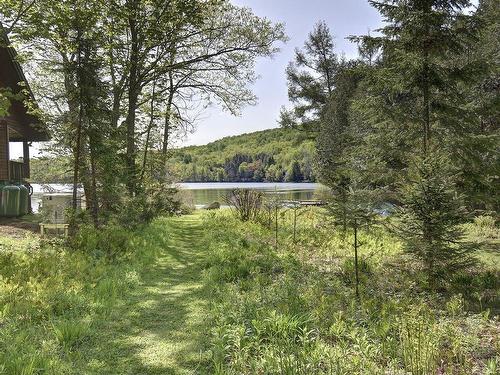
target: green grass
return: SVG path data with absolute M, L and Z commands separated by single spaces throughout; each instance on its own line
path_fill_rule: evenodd
M 171 218 L 160 218 L 134 234 L 115 227 L 104 228 L 98 233 L 86 227 L 75 240 L 78 250 L 71 250 L 59 240 L 43 241 L 32 235 L 22 239 L 0 238 L 0 374 L 249 374 L 400 374 L 407 373 L 427 375 L 444 368 L 445 374 L 495 374 L 500 364 L 498 285 L 498 263 L 488 263 L 488 248 L 479 255 L 486 263 L 451 281 L 447 288 L 437 294 L 420 287 L 418 265 L 402 254 L 402 244 L 380 226 L 360 232 L 361 294 L 359 300 L 355 297 L 351 237 L 333 228 L 321 209 L 304 209 L 300 214 L 294 243 L 291 211 L 280 214 L 278 248 L 266 216 L 254 222 L 242 223 L 225 210 Z M 491 220 L 481 219 L 479 224 L 468 226 L 469 235 L 492 245 L 499 233 Z
M 0 238 L 0 351 L 0 374 L 197 374 L 205 358 L 203 335 L 207 304 L 201 276 L 205 249 L 200 246 L 201 228 L 198 216 L 186 216 L 181 218 L 166 218 L 158 219 L 139 233 L 131 234 L 120 255 L 114 247 L 112 260 L 79 251 L 66 250 L 60 242 L 41 243 L 37 237 L 28 237 L 23 240 Z
M 195 374 L 203 355 L 203 320 L 205 316 L 206 298 L 201 282 L 201 261 L 204 255 L 203 249 L 197 245 L 201 234 L 199 219 L 195 216 L 187 216 L 180 218 L 158 220 L 147 234 L 152 236 L 144 242 L 154 241 L 154 245 L 161 249 L 158 258 L 145 269 L 138 285 L 124 295 L 105 321 L 98 328 L 99 340 L 102 344 L 86 352 L 85 358 L 90 360 L 85 373 L 112 374 Z
M 482 264 L 450 281 L 439 292 L 426 290 L 419 281 L 423 278 L 416 262 L 402 253 L 402 244 L 382 227 L 364 229 L 360 235 L 361 282 L 359 299 L 355 297 L 352 240 L 352 234 L 335 230 L 320 210 L 304 210 L 300 218 L 297 240 L 294 244 L 290 212 L 280 215 L 278 248 L 274 249 L 274 231 L 264 225 L 267 221 L 241 223 L 226 212 L 208 213 L 204 216 L 205 241 L 209 250 L 208 269 L 204 276 L 213 296 L 211 315 L 211 372 L 217 374 L 404 374 L 425 375 L 438 373 L 451 374 L 494 374 L 500 362 L 498 287 L 499 283 L 499 265 Z
M 468 234 L 468 239 L 482 244 L 482 248 L 479 254 L 481 261 L 493 267 L 500 267 L 500 228 L 496 225 L 494 216 L 480 216 L 475 218 L 474 222 L 464 225 L 465 228 Z

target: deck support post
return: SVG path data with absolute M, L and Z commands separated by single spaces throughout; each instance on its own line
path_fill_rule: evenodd
M 23 141 L 23 179 L 29 179 L 30 177 L 30 161 L 29 142 L 27 141 Z
M 23 182 L 29 190 L 30 196 L 29 194 L 28 201 L 28 211 L 29 213 L 33 213 L 31 198 L 32 189 L 30 185 L 25 180 L 30 178 L 30 154 L 29 149 L 30 143 L 27 141 L 23 141 L 23 171 L 22 176 Z
M 10 179 L 9 166 L 10 168 L 9 161 L 9 130 L 7 122 L 4 120 L 0 119 L 0 181 L 7 181 Z

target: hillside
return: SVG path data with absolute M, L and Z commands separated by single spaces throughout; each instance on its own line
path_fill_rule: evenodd
M 169 171 L 178 180 L 184 182 L 260 182 L 264 181 L 277 182 L 292 182 L 315 181 L 315 176 L 313 170 L 313 163 L 315 148 L 313 140 L 307 138 L 305 134 L 297 130 L 287 129 L 270 129 L 267 130 L 223 138 L 206 145 L 185 147 L 173 150 L 168 165 Z M 35 183 L 72 183 L 71 163 L 68 158 L 38 157 L 31 160 L 31 181 Z
M 271 129 L 262 131 L 224 138 L 202 146 L 192 146 L 178 149 L 174 151 L 169 164 L 172 173 L 184 182 L 259 182 L 263 181 L 282 182 L 287 181 L 291 182 L 314 181 L 313 163 L 315 148 L 313 140 L 307 138 L 305 134 L 297 130 L 283 129 Z

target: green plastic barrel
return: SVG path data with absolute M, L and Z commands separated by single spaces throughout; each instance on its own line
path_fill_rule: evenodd
M 27 215 L 29 212 L 29 192 L 28 188 L 24 185 L 19 185 L 20 192 L 19 211 L 20 215 Z
M 2 190 L 2 216 L 11 217 L 15 217 L 19 216 L 20 212 L 19 210 L 20 206 L 20 187 L 13 185 L 5 185 Z

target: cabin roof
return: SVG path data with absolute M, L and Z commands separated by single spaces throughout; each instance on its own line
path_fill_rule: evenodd
M 35 99 L 18 61 L 16 51 L 10 46 L 10 42 L 0 22 L 0 87 L 5 88 L 10 88 L 12 92 L 16 94 L 24 90 L 25 94 L 24 100 L 12 100 L 9 110 L 9 115 L 0 119 L 6 121 L 10 130 L 10 141 L 16 142 L 23 141 L 48 141 L 50 137 L 46 127 L 39 118 L 28 112 L 25 102 L 30 101 L 36 105 Z

